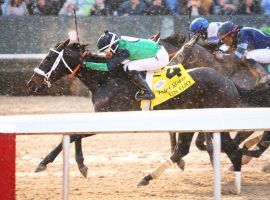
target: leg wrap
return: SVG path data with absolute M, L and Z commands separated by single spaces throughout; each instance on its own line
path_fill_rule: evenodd
M 167 161 L 162 164 L 160 165 L 162 166 L 160 166 L 150 174 L 153 179 L 157 179 L 163 172 L 171 166 L 173 165 L 173 163 L 171 159 L 168 159 Z

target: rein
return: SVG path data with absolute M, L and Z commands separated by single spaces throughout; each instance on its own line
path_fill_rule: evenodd
M 72 79 L 80 68 L 81 68 L 81 64 L 78 64 L 71 74 L 68 75 L 68 79 Z M 89 51 L 84 51 L 84 54 L 83 52 L 82 57 L 84 57 L 88 55 L 89 55 Z

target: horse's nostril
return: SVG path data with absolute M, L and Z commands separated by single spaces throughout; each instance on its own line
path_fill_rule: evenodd
M 39 85 L 35 90 L 36 93 L 41 93 L 45 91 L 47 88 L 48 90 L 48 85 L 45 83 L 43 83 Z

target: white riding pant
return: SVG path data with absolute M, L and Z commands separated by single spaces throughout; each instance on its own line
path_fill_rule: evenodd
M 131 61 L 128 61 L 128 62 L 124 64 L 124 69 L 126 72 L 127 68 L 128 70 L 145 71 L 153 71 L 158 70 L 166 66 L 169 62 L 169 56 L 167 52 L 163 46 L 162 46 L 160 50 L 157 53 L 156 57 Z
M 270 49 L 268 48 L 266 49 L 259 49 L 251 50 L 246 52 L 245 55 L 247 59 L 252 59 L 260 63 L 265 64 L 270 64 Z

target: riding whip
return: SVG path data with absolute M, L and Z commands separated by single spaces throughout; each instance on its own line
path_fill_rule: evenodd
M 75 19 L 74 17 L 75 23 L 75 25 L 77 37 L 78 43 L 80 43 L 79 38 L 78 31 L 77 22 L 76 11 L 74 8 L 74 15 Z
M 191 6 L 189 7 L 188 8 L 188 28 L 190 26 L 191 22 L 191 18 L 192 6 Z M 191 38 L 190 33 L 188 32 L 189 41 Z

